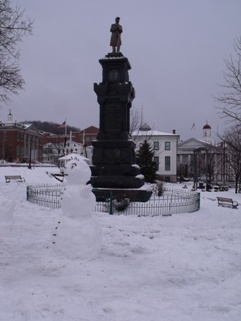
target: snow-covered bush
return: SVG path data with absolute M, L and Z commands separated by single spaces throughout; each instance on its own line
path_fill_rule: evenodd
M 129 204 L 130 204 L 130 200 L 128 198 L 124 198 L 120 200 L 114 200 L 113 203 L 114 208 L 119 212 L 123 211 L 128 208 Z
M 164 183 L 163 181 L 157 181 L 156 183 L 152 185 L 152 190 L 155 195 L 159 197 L 162 196 L 163 196 L 165 190 Z

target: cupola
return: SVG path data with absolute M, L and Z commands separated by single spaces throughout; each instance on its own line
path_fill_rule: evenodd
M 13 123 L 13 116 L 11 112 L 11 109 L 9 109 L 9 112 L 7 120 L 8 123 Z

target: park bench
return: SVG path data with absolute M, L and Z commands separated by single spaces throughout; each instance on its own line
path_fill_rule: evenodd
M 231 198 L 217 197 L 218 205 L 219 206 L 226 206 L 234 208 L 237 208 L 239 204 L 238 205 L 237 201 L 232 200 Z
M 228 191 L 229 189 L 229 187 L 227 186 L 219 186 L 219 191 Z
M 6 175 L 5 178 L 6 183 L 8 183 L 12 180 L 14 180 L 20 182 L 25 182 L 25 179 L 20 175 Z

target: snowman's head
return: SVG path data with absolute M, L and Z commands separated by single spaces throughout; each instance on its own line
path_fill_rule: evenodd
M 89 166 L 84 159 L 72 160 L 70 160 L 66 165 L 66 169 L 67 177 L 66 179 L 68 184 L 72 184 L 85 185 L 90 179 L 91 175 L 91 171 Z

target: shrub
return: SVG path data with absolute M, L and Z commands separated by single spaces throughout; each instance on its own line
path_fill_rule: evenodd
M 128 198 L 124 198 L 120 200 L 114 200 L 113 203 L 114 208 L 119 212 L 121 212 L 128 208 L 129 204 L 130 204 L 130 200 Z
M 154 184 L 152 189 L 155 195 L 159 197 L 163 195 L 165 190 L 164 184 L 165 183 L 161 181 L 157 181 L 156 184 Z

